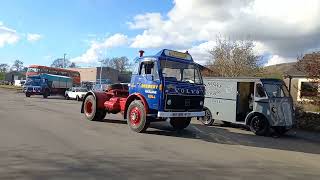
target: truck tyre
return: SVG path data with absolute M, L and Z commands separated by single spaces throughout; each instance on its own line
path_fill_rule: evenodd
M 49 92 L 48 89 L 45 89 L 43 93 L 43 98 L 47 98 L 49 96 Z
M 257 135 L 261 136 L 265 136 L 269 134 L 270 130 L 270 126 L 268 121 L 264 116 L 260 115 L 254 115 L 251 120 L 250 125 L 250 130 Z
M 65 97 L 66 100 L 69 100 L 70 98 L 68 95 L 68 93 Z
M 99 109 L 97 109 L 96 104 L 96 100 L 93 95 L 88 95 L 90 96 L 87 96 L 84 102 L 84 112 L 86 119 L 87 119 L 91 121 L 101 121 L 105 118 L 106 114 L 106 111 Z
M 139 133 L 143 132 L 149 127 L 150 121 L 147 120 L 145 108 L 143 104 L 140 100 L 134 100 L 129 106 L 127 112 L 127 123 L 130 129 L 134 131 Z
M 171 118 L 170 123 L 172 127 L 176 130 L 182 130 L 189 126 L 190 122 L 191 122 L 191 118 Z
M 29 93 L 25 93 L 26 97 L 30 97 L 32 95 Z
M 212 114 L 210 110 L 206 107 L 205 108 L 204 106 L 203 111 L 205 111 L 205 116 L 199 118 L 199 119 L 201 122 L 203 124 L 207 126 L 211 126 L 214 122 L 214 119 L 212 118 Z

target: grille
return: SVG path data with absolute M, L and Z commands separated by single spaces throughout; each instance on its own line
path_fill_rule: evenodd
M 200 106 L 200 101 L 204 101 L 204 97 L 200 96 L 190 96 L 172 95 L 167 95 L 166 97 L 165 106 L 165 110 L 168 111 L 202 111 L 203 106 Z M 167 105 L 167 100 L 170 99 L 171 99 L 171 105 Z

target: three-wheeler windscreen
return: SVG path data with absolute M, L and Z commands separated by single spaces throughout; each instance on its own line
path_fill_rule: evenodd
M 264 85 L 263 85 L 265 89 L 268 96 L 269 97 L 273 98 L 276 97 L 276 98 L 283 97 L 289 97 L 290 95 L 286 86 L 282 84 L 278 84 L 264 83 Z
M 160 65 L 162 74 L 166 81 L 185 82 L 191 83 L 194 84 L 203 84 L 202 78 L 201 78 L 198 66 L 194 65 L 196 64 L 188 63 L 183 63 L 174 61 L 164 60 L 162 60 Z

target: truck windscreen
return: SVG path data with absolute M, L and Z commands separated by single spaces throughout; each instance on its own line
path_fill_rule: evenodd
M 40 79 L 36 78 L 28 78 L 26 81 L 25 85 L 30 86 L 40 86 Z
M 288 97 L 290 96 L 288 91 L 285 85 L 281 84 L 272 84 L 266 83 L 265 82 L 264 87 L 269 98 L 270 97 L 277 97 L 275 98 L 284 97 Z
M 186 82 L 194 84 L 203 84 L 202 79 L 200 75 L 199 69 L 195 64 L 187 63 L 183 63 L 174 61 L 164 60 L 165 61 L 161 61 L 161 68 L 162 74 L 166 81 L 171 81 Z

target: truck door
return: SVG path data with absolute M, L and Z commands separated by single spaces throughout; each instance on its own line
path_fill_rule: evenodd
M 159 100 L 161 92 L 159 90 L 159 86 L 160 82 L 158 70 L 157 65 L 157 63 L 153 61 L 143 61 L 140 66 L 140 70 L 138 75 L 136 78 L 136 87 L 137 93 L 139 93 L 143 95 L 146 99 L 150 109 L 158 109 L 159 107 Z
M 271 114 L 271 118 L 273 122 L 272 126 L 292 126 L 293 122 L 293 104 L 292 99 L 288 91 L 284 85 L 275 83 L 273 84 L 265 83 L 264 86 L 268 95 L 269 99 L 270 108 Z

